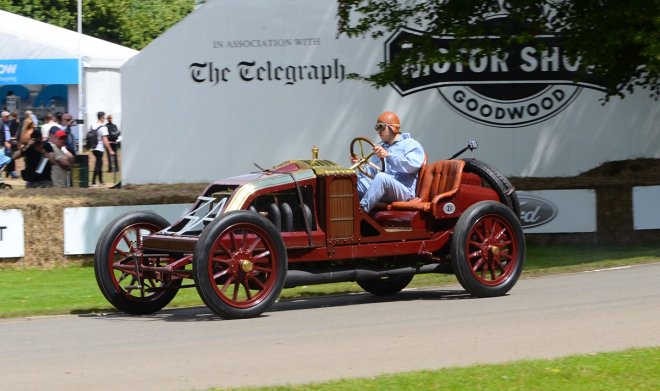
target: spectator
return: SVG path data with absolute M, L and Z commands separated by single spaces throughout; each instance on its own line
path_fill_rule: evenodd
M 31 118 L 36 129 L 37 126 L 38 128 L 39 122 L 37 116 L 30 110 L 26 110 L 24 113 L 24 117 L 27 118 Z M 22 127 L 21 128 L 22 130 Z M 19 138 L 20 140 L 20 137 Z
M 49 144 L 43 142 L 41 131 L 35 127 L 34 123 L 30 117 L 25 119 L 19 142 L 19 148 L 14 154 L 14 159 L 18 159 L 24 156 L 25 164 L 25 168 L 21 173 L 22 178 L 26 181 L 26 188 L 51 187 L 52 183 L 50 178 L 51 168 L 47 158 L 43 156 L 49 152 L 53 152 Z
M 12 121 L 10 118 L 10 113 L 6 111 L 2 111 L 0 114 L 1 117 L 0 122 L 0 148 L 2 149 L 2 153 L 8 157 L 12 157 L 13 152 L 16 148 L 16 141 L 12 139 L 12 134 L 11 129 L 12 125 Z M 15 171 L 15 162 L 12 160 L 7 166 L 6 171 L 6 175 L 17 179 L 17 175 Z
M 8 112 L 12 112 L 21 110 L 20 109 L 20 97 L 14 95 L 13 91 L 9 90 L 6 95 L 5 103 L 5 107 Z
M 24 134 L 30 129 L 38 128 L 33 118 L 29 115 L 26 115 L 26 116 L 22 123 L 20 127 L 20 129 L 17 135 L 18 148 L 20 148 L 23 139 L 23 134 Z
M 100 187 L 104 185 L 102 172 L 103 156 L 106 149 L 111 156 L 115 154 L 109 143 L 108 136 L 108 130 L 105 124 L 105 113 L 101 111 L 97 113 L 98 122 L 91 127 L 98 130 L 98 141 L 96 147 L 93 148 L 93 153 L 95 157 L 95 163 L 92 181 L 92 186 L 96 186 L 96 179 L 98 178 Z
M 53 115 L 54 119 L 55 122 L 60 129 L 62 128 L 61 124 L 62 120 L 62 117 L 63 113 L 58 111 Z M 49 129 L 49 133 L 50 131 L 52 129 Z
M 41 127 L 41 132 L 43 139 L 43 141 L 47 141 L 49 138 L 49 133 L 50 129 L 54 126 L 58 126 L 59 128 L 59 124 L 55 121 L 55 117 L 50 113 L 47 113 L 44 119 L 44 123 Z
M 75 141 L 73 135 L 72 126 L 77 126 L 71 114 L 65 112 L 61 117 L 61 121 L 60 123 L 61 127 L 66 133 L 66 141 L 65 145 L 67 150 L 74 156 L 76 155 Z
M 10 148 L 11 133 L 10 132 L 10 118 L 9 120 L 10 113 L 6 111 L 2 111 L 0 115 L 0 135 L 2 143 L 0 146 L 3 150 L 9 150 Z
M 46 156 L 51 166 L 51 176 L 53 187 L 67 187 L 69 172 L 73 163 L 74 159 L 73 155 L 68 151 L 65 145 L 67 138 L 67 132 L 55 126 L 50 131 L 50 137 L 49 142 L 52 152 L 47 152 Z
M 18 138 L 19 130 L 20 126 L 20 122 L 18 118 L 18 114 L 16 111 L 12 111 L 10 117 L 10 129 L 11 137 L 15 140 L 19 139 Z
M 112 149 L 115 153 L 112 155 L 108 154 L 107 158 L 108 160 L 108 172 L 119 171 L 118 159 L 118 155 L 119 143 L 118 139 L 120 132 L 116 124 L 111 120 L 113 119 L 111 114 L 108 114 L 106 119 L 107 119 L 106 127 L 108 128 L 108 140 L 110 145 Z M 114 170 L 113 167 L 113 160 L 114 162 Z
M 16 150 L 17 150 L 18 146 L 18 137 L 20 133 L 20 124 L 18 115 L 16 111 L 12 111 L 10 118 L 10 130 L 11 142 L 10 140 L 11 148 L 11 157 Z M 7 175 L 12 177 L 14 179 L 18 177 L 15 170 L 15 163 L 13 160 L 8 166 Z

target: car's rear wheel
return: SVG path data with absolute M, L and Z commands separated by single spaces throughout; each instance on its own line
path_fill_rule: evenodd
M 410 274 L 411 275 L 402 275 L 390 276 L 372 279 L 360 280 L 356 281 L 359 286 L 367 292 L 379 296 L 392 295 L 397 293 L 404 289 L 413 279 L 414 275 Z
M 482 201 L 471 206 L 464 212 L 458 220 L 454 230 L 451 245 L 451 259 L 454 272 L 460 284 L 472 295 L 478 297 L 490 297 L 504 295 L 515 285 L 522 271 L 525 255 L 525 245 L 523 231 L 518 218 L 508 207 L 501 203 L 493 201 Z
M 197 290 L 204 303 L 219 316 L 229 319 L 255 317 L 269 309 L 279 296 L 284 286 L 287 268 L 287 254 L 282 238 L 273 224 L 264 217 L 250 211 L 234 211 L 221 216 L 206 227 L 196 245 L 193 258 L 193 273 Z
M 465 163 L 464 172 L 476 174 L 491 188 L 498 194 L 500 201 L 511 209 L 518 218 L 520 217 L 520 207 L 518 198 L 514 187 L 508 179 L 497 170 L 483 161 L 471 158 L 464 158 Z
M 131 212 L 118 217 L 109 224 L 102 233 L 97 244 L 94 257 L 94 270 L 97 283 L 104 296 L 117 310 L 136 315 L 151 314 L 161 309 L 171 302 L 181 285 L 182 279 L 170 279 L 168 275 L 162 275 L 152 272 L 143 270 L 145 266 L 164 266 L 174 260 L 170 257 L 160 255 L 150 256 L 142 250 L 143 237 L 167 227 L 169 223 L 162 216 L 149 212 Z

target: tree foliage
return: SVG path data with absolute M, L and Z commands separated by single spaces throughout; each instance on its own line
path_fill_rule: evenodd
M 393 32 L 404 25 L 425 32 L 419 36 L 410 38 L 408 49 L 402 50 L 396 58 L 380 64 L 378 73 L 360 76 L 376 86 L 382 86 L 401 78 L 412 67 L 447 62 L 467 62 L 471 56 L 491 55 L 496 54 L 503 56 L 507 49 L 515 45 L 533 45 L 542 48 L 544 43 L 534 38 L 540 34 L 554 34 L 565 55 L 573 61 L 579 60 L 579 74 L 596 75 L 608 98 L 615 95 L 623 97 L 639 87 L 648 89 L 656 99 L 660 93 L 660 0 L 630 0 L 626 2 L 615 0 L 384 0 L 338 0 L 338 34 L 345 34 L 350 37 L 369 35 L 376 38 Z M 456 38 L 449 50 L 440 52 L 434 42 L 433 37 L 448 36 Z M 506 23 L 494 24 L 489 22 L 497 15 L 505 17 Z
M 136 49 L 141 49 L 192 11 L 196 0 L 83 0 L 82 5 L 83 9 L 82 28 L 84 34 Z M 77 0 L 0 0 L 0 9 L 68 29 L 77 31 Z

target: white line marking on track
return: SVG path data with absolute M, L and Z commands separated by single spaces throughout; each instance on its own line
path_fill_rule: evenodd
M 605 271 L 609 271 L 627 269 L 633 267 L 631 266 L 622 266 L 618 267 L 615 267 L 602 269 L 598 269 L 585 271 L 585 273 L 600 272 Z

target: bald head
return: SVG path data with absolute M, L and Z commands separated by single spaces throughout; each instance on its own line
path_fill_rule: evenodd
M 397 114 L 393 112 L 389 111 L 385 111 L 378 117 L 377 122 L 382 122 L 388 124 L 394 133 L 399 133 L 400 129 L 400 120 Z

